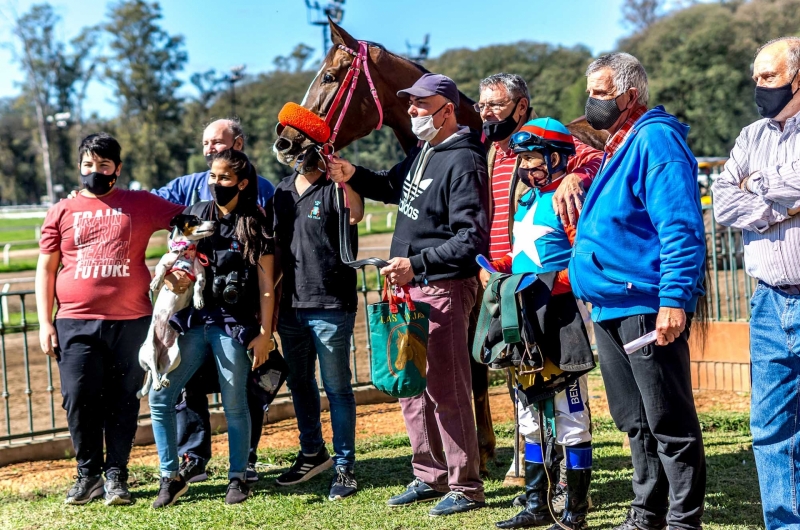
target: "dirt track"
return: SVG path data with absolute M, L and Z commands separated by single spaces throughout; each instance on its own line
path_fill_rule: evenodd
M 75 474 L 74 459 L 58 460 L 18 464 L 0 467 L 0 489 L 19 494 L 28 494 L 34 491 L 44 491 L 65 487 Z M 356 440 L 362 440 L 376 436 L 406 433 L 399 403 L 359 406 L 357 414 Z M 695 401 L 699 412 L 717 411 L 721 409 L 740 412 L 749 410 L 749 396 L 731 392 L 715 391 L 704 391 L 695 393 Z M 261 448 L 290 449 L 299 445 L 295 419 L 291 419 L 264 426 L 260 444 Z M 497 423 L 512 421 L 513 409 L 505 387 L 492 387 L 490 399 L 493 421 Z M 608 417 L 608 411 L 601 378 L 591 376 L 589 390 L 592 414 L 598 417 Z M 130 465 L 157 466 L 158 462 L 155 445 L 134 447 Z M 212 455 L 227 455 L 227 434 L 213 436 Z M 332 433 L 328 413 L 323 413 L 322 427 L 325 440 L 330 442 Z M 219 464 L 226 466 L 224 459 Z

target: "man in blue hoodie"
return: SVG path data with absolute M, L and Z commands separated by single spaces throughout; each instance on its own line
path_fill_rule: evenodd
M 678 528 L 701 529 L 706 475 L 702 437 L 691 388 L 688 330 L 699 298 L 703 293 L 705 246 L 695 159 L 686 142 L 689 128 L 659 106 L 647 111 L 648 91 L 646 71 L 636 58 L 623 52 L 597 58 L 587 69 L 587 121 L 594 129 L 609 131 L 603 163 L 587 195 L 579 222 L 568 274 L 575 296 L 591 304 L 599 359 L 611 413 L 617 427 L 629 435 L 634 472 L 633 487 L 635 496 L 627 519 L 615 530 Z M 627 354 L 623 346 L 654 331 L 656 341 Z
M 211 430 L 207 394 L 216 390 L 216 366 L 210 356 L 208 361 L 187 384 L 185 400 L 177 406 L 178 440 L 178 452 L 182 455 L 181 474 L 187 482 L 198 482 L 206 479 L 205 465 L 211 456 Z M 202 143 L 204 156 L 209 165 L 216 154 L 229 149 L 243 150 L 245 137 L 242 127 L 237 119 L 218 119 L 204 128 Z M 179 177 L 171 181 L 164 187 L 152 190 L 155 194 L 174 203 L 189 206 L 196 202 L 213 200 L 208 183 L 209 170 Z M 255 464 L 257 460 L 256 451 L 263 425 L 263 412 L 261 403 L 248 393 L 248 401 L 251 418 L 251 444 L 246 477 L 247 482 L 254 482 L 258 480 Z M 268 218 L 272 218 L 271 207 L 275 187 L 263 177 L 258 176 L 258 205 L 268 210 Z M 192 282 L 182 273 L 172 273 L 165 279 L 175 292 L 184 292 Z

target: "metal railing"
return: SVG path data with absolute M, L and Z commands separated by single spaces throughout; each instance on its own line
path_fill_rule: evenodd
M 710 318 L 715 321 L 744 321 L 750 318 L 750 299 L 756 285 L 756 280 L 746 274 L 744 264 L 744 244 L 741 230 L 721 226 L 714 221 L 711 205 L 703 205 L 703 215 L 706 227 L 706 239 L 708 276 L 706 301 Z
M 57 364 L 49 357 L 41 353 L 38 344 L 39 321 L 35 318 L 35 301 L 33 289 L 9 291 L 10 284 L 33 283 L 32 277 L 8 279 L 0 296 L 0 369 L 2 373 L 2 417 L 0 421 L 0 449 L 15 442 L 54 438 L 68 432 L 65 414 L 56 414 L 55 392 L 60 390 Z M 354 387 L 370 384 L 371 376 L 369 364 L 371 347 L 366 305 L 378 301 L 381 291 L 382 279 L 376 267 L 359 271 L 358 283 L 360 323 L 357 323 L 351 343 L 351 358 L 352 380 Z M 139 415 L 140 420 L 149 419 L 149 408 L 145 398 L 142 403 L 143 413 Z M 213 395 L 210 403 L 211 408 L 222 408 L 220 395 Z M 285 387 L 279 397 L 289 396 L 288 391 Z M 372 247 L 372 250 L 389 250 L 383 247 Z
M 0 447 L 16 441 L 54 437 L 67 432 L 65 414 L 56 415 L 55 392 L 61 388 L 54 362 L 38 350 L 38 322 L 32 318 L 35 308 L 33 289 L 10 291 L 11 286 L 34 281 L 32 277 L 5 280 L 0 297 L 0 367 L 2 374 L 3 415 L 0 419 Z M 754 280 L 745 274 L 743 264 L 744 257 L 741 231 L 719 226 L 714 222 L 710 206 L 703 206 L 703 213 L 706 225 L 706 236 L 710 283 L 706 299 L 711 319 L 719 321 L 734 321 L 748 319 L 750 310 L 749 299 L 755 286 Z M 371 351 L 369 323 L 366 306 L 379 300 L 383 280 L 375 266 L 358 272 L 359 314 L 351 345 L 351 360 L 354 385 L 365 385 L 370 383 L 369 359 Z M 140 419 L 149 419 L 149 410 L 145 399 Z M 363 247 L 361 251 L 386 251 L 385 247 Z M 219 396 L 213 396 L 211 407 L 221 407 Z

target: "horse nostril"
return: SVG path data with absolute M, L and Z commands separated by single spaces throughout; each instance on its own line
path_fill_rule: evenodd
M 276 149 L 280 152 L 285 151 L 291 148 L 292 142 L 285 138 L 279 137 L 274 144 Z

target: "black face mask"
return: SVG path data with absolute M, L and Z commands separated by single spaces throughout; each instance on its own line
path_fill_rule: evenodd
M 230 203 L 240 192 L 238 186 L 223 186 L 216 182 L 214 185 L 209 186 L 211 194 L 216 204 L 220 206 L 224 206 Z
M 519 120 L 514 119 L 517 108 L 517 106 L 515 105 L 514 109 L 508 117 L 499 121 L 489 122 L 483 122 L 482 129 L 484 134 L 488 140 L 495 142 L 504 140 L 510 137 L 517 127 Z
M 755 101 L 758 107 L 758 111 L 761 116 L 765 118 L 773 118 L 778 115 L 793 98 L 797 91 L 792 91 L 792 83 L 797 76 L 797 71 L 795 75 L 789 83 L 780 87 L 772 88 L 756 86 L 755 91 Z
M 587 100 L 585 107 L 585 114 L 587 123 L 595 130 L 606 130 L 612 126 L 621 115 L 623 111 L 619 109 L 616 102 L 621 95 L 609 100 L 602 100 L 590 97 Z
M 97 172 L 93 172 L 86 175 L 80 173 L 80 179 L 86 190 L 95 195 L 105 195 L 112 189 L 114 182 L 117 178 L 116 174 L 107 175 Z
M 218 153 L 209 153 L 205 155 L 204 154 L 205 160 L 209 168 L 211 167 L 213 161 L 217 154 Z

